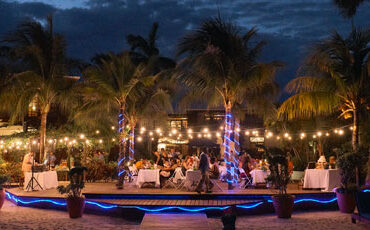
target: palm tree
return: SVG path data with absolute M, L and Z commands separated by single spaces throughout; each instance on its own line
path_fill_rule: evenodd
M 68 108 L 67 101 L 68 91 L 74 82 L 64 77 L 67 73 L 66 43 L 63 36 L 53 32 L 53 21 L 51 16 L 47 16 L 47 26 L 43 27 L 39 22 L 30 21 L 20 24 L 15 31 L 6 36 L 5 41 L 10 47 L 18 58 L 29 70 L 17 74 L 13 74 L 9 82 L 3 90 L 1 94 L 2 105 L 11 110 L 11 117 L 10 121 L 14 122 L 23 118 L 26 115 L 30 102 L 35 101 L 41 114 L 40 137 L 40 160 L 44 155 L 46 135 L 47 117 L 52 105 L 60 105 L 64 108 Z
M 171 59 L 166 57 L 160 56 L 160 52 L 156 45 L 158 28 L 159 26 L 156 21 L 152 26 L 147 39 L 143 38 L 142 36 L 138 35 L 129 34 L 126 38 L 127 43 L 130 45 L 130 54 L 134 63 L 147 63 L 147 69 L 151 69 L 153 75 L 158 73 L 166 69 L 174 68 L 177 64 Z
M 275 70 L 280 64 L 276 62 L 268 63 L 259 63 L 257 59 L 265 42 L 261 41 L 253 45 L 251 41 L 256 36 L 256 31 L 254 28 L 250 30 L 245 34 L 241 35 L 239 29 L 233 24 L 223 22 L 220 18 L 205 20 L 200 28 L 185 36 L 178 46 L 178 55 L 188 54 L 179 65 L 179 78 L 189 89 L 186 95 L 186 100 L 207 100 L 209 107 L 216 106 L 224 106 L 225 112 L 224 156 L 227 163 L 229 188 L 233 188 L 231 184 L 235 181 L 232 174 L 233 166 L 236 166 L 235 159 L 230 152 L 236 150 L 230 148 L 231 139 L 233 135 L 234 118 L 233 111 L 237 111 L 237 108 L 246 108 L 251 112 L 255 112 L 263 105 L 270 108 L 272 104 L 270 99 L 274 96 L 277 90 L 277 85 L 274 80 Z
M 123 166 L 122 162 L 133 159 L 134 130 L 138 120 L 143 113 L 151 106 L 159 106 L 155 101 L 161 94 L 159 90 L 153 86 L 158 76 L 152 76 L 148 71 L 145 64 L 135 65 L 131 60 L 129 53 L 124 53 L 121 55 L 110 54 L 98 62 L 102 64 L 92 66 L 85 71 L 84 75 L 86 79 L 82 86 L 83 105 L 81 107 L 80 111 L 76 113 L 75 118 L 78 124 L 89 122 L 89 125 L 94 125 L 98 119 L 100 124 L 113 125 L 118 118 L 120 142 L 119 177 L 125 172 Z M 131 147 L 132 151 L 127 152 Z M 117 185 L 121 188 L 122 184 Z M 133 144 L 127 144 L 128 141 Z M 124 181 L 120 179 L 120 183 Z
M 341 111 L 340 116 L 346 118 L 353 117 L 353 125 L 352 142 L 353 150 L 357 150 L 360 144 L 359 127 L 361 120 L 361 113 L 364 112 L 369 104 L 370 94 L 369 90 L 370 84 L 369 68 L 370 64 L 369 52 L 370 30 L 353 30 L 350 34 L 348 38 L 345 39 L 336 32 L 328 39 L 322 41 L 314 46 L 313 50 L 306 63 L 304 76 L 300 76 L 292 80 L 286 87 L 287 91 L 294 94 L 283 103 L 279 109 L 279 117 L 285 119 L 306 118 L 318 115 L 325 115 Z
M 355 16 L 358 6 L 361 4 L 366 0 L 333 0 L 334 4 L 340 9 L 341 13 L 344 18 L 349 18 L 351 21 L 352 26 L 353 30 L 355 28 L 354 25 L 353 17 Z

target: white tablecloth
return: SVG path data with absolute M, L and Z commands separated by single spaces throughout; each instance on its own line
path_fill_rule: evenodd
M 147 182 L 153 182 L 155 183 L 155 187 L 160 187 L 160 174 L 159 176 L 160 169 L 140 169 L 138 173 L 137 180 L 137 182 L 136 182 L 139 188 L 141 188 L 142 185 Z
M 184 186 L 188 191 L 195 191 L 196 188 L 201 179 L 201 174 L 200 170 L 194 170 L 196 171 L 190 170 L 189 169 L 186 173 L 186 177 L 185 181 Z
M 48 189 L 57 188 L 58 184 L 58 180 L 57 173 L 56 171 L 45 171 L 47 172 L 42 172 L 34 173 L 34 176 L 42 188 L 44 190 Z M 32 176 L 32 174 L 31 172 L 27 172 L 25 173 L 24 190 L 25 190 Z M 42 189 L 38 186 L 37 185 L 37 184 L 34 180 L 34 190 L 40 190 Z
M 305 172 L 304 183 L 303 187 L 306 188 L 320 188 L 324 190 L 325 191 L 331 191 L 336 187 L 340 186 L 340 171 L 337 169 L 306 169 Z
M 270 171 L 266 171 L 258 169 L 255 169 L 250 172 L 250 173 L 252 177 L 253 181 L 252 184 L 255 185 L 258 183 L 266 183 L 266 181 L 265 180 L 270 173 Z

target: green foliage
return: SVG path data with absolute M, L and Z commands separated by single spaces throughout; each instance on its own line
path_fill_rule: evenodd
M 79 166 L 78 167 L 72 168 L 69 172 L 70 184 L 66 186 L 58 186 L 57 189 L 60 194 L 66 194 L 70 197 L 81 197 L 82 195 L 82 190 L 85 186 L 85 172 L 88 168 Z
M 92 182 L 103 180 L 107 181 L 112 179 L 116 174 L 117 170 L 117 162 L 112 162 L 106 163 L 102 160 L 96 159 L 94 158 L 86 164 L 86 166 L 88 170 L 86 176 L 86 180 Z
M 0 175 L 0 190 L 4 189 L 3 188 L 3 186 L 9 179 L 7 175 Z
M 288 163 L 286 153 L 282 150 L 278 148 L 270 148 L 266 150 L 266 156 L 269 164 L 270 174 L 266 179 L 267 182 L 270 182 L 279 189 L 279 194 L 287 194 L 287 186 L 290 180 L 290 178 L 288 170 Z
M 363 183 L 364 184 L 367 173 L 368 151 L 362 149 L 357 152 L 351 152 L 343 154 L 338 160 L 338 166 L 341 170 L 341 188 L 336 191 L 340 192 L 348 192 L 356 190 L 356 169 L 358 170 L 359 182 L 360 187 Z

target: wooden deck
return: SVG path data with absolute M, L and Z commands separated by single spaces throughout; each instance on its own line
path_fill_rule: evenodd
M 186 200 L 172 200 L 152 199 L 148 200 L 138 199 L 100 199 L 96 200 L 92 199 L 91 201 L 107 204 L 115 204 L 121 206 L 133 206 L 131 205 L 140 206 L 199 206 L 201 207 L 205 206 L 210 207 L 214 207 L 234 205 L 242 205 L 246 204 L 259 202 L 261 200 L 218 200 L 208 199 Z

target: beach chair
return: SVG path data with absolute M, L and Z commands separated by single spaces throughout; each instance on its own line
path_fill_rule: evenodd
M 166 181 L 164 186 L 161 188 L 177 188 L 175 180 L 175 173 L 173 173 Z

